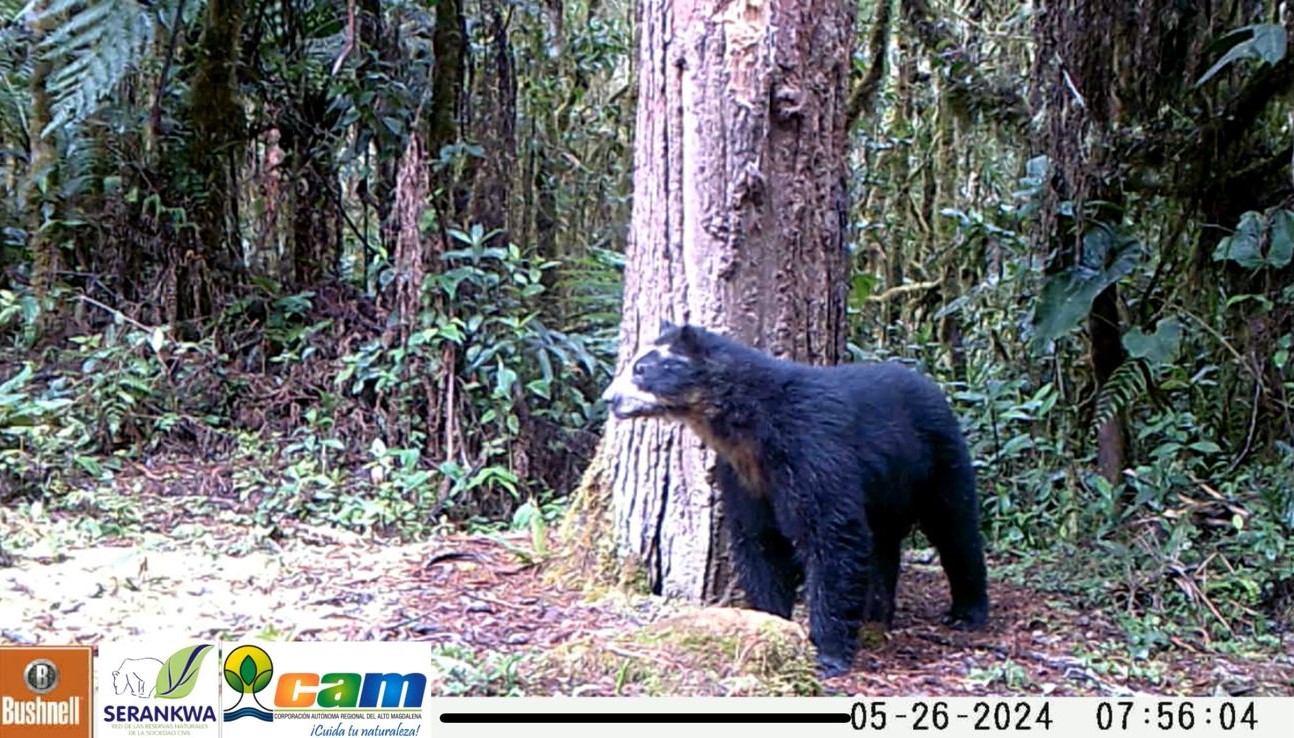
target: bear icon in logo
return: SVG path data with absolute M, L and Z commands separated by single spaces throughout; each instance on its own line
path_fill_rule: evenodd
M 154 658 L 126 658 L 117 670 L 112 671 L 114 692 L 118 695 L 128 693 L 133 696 L 140 697 L 153 697 L 156 678 L 162 666 L 162 661 Z

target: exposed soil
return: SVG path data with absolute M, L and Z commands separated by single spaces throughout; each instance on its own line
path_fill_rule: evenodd
M 285 540 L 273 540 L 252 527 L 195 518 L 195 509 L 224 516 L 206 504 L 210 498 L 180 496 L 176 487 L 145 485 L 147 492 L 132 493 L 127 513 L 139 535 L 78 548 L 77 519 L 59 515 L 41 528 L 40 543 L 21 551 L 5 545 L 14 562 L 0 571 L 0 643 L 87 643 L 136 637 L 258 637 L 330 640 L 429 640 L 457 662 L 474 668 L 518 657 L 511 671 L 453 685 L 457 692 L 519 691 L 529 694 L 609 695 L 640 692 L 615 663 L 640 656 L 642 649 L 625 647 L 625 637 L 664 620 L 708 612 L 655 598 L 593 589 L 554 575 L 553 560 L 534 561 L 528 536 L 452 536 L 424 544 L 392 544 L 330 529 L 295 526 Z M 851 675 L 814 685 L 824 693 L 882 695 L 1122 694 L 1126 693 L 1294 695 L 1294 638 L 1267 652 L 1223 654 L 1203 652 L 1183 643 L 1138 661 L 1128 656 L 1123 634 L 1104 618 L 1078 612 L 1059 598 L 999 579 L 992 583 L 993 617 L 984 631 L 960 633 L 938 625 L 947 594 L 940 570 L 930 562 L 905 561 L 895 627 L 862 650 Z M 664 671 L 724 670 L 712 657 L 692 662 L 698 646 L 694 637 L 689 650 L 651 649 L 650 659 Z M 606 667 L 575 674 L 555 667 L 547 655 L 579 643 L 585 651 L 606 649 Z M 676 694 L 762 693 L 757 683 L 703 679 L 671 682 Z M 10 510 L 0 510 L 0 539 L 13 540 L 16 529 L 33 524 Z M 447 666 L 446 680 L 462 679 Z

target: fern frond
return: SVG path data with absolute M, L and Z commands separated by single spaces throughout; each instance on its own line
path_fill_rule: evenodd
M 557 288 L 565 295 L 566 302 L 579 314 L 572 317 L 569 327 L 579 332 L 595 331 L 601 328 L 611 336 L 618 332 L 623 294 L 623 255 L 608 249 L 593 247 L 587 255 L 566 261 L 558 270 Z
M 52 99 L 52 119 L 42 135 L 68 125 L 76 125 L 94 113 L 104 101 L 112 95 L 123 78 L 149 55 L 158 25 L 155 13 L 167 11 L 163 6 L 148 7 L 135 0 L 51 0 L 43 8 L 34 0 L 24 10 L 32 27 L 49 30 L 38 44 L 39 55 L 53 66 L 47 87 Z
M 29 83 L 31 70 L 26 55 L 27 39 L 18 26 L 0 27 L 0 137 L 12 141 L 25 139 L 28 126 L 27 117 L 30 108 Z
M 0 25 L 18 19 L 24 5 L 23 0 L 0 0 Z
M 1130 407 L 1140 398 L 1148 395 L 1150 385 L 1153 381 L 1150 364 L 1144 359 L 1128 359 L 1115 370 L 1100 389 L 1096 401 L 1094 427 L 1099 428 L 1112 418 Z

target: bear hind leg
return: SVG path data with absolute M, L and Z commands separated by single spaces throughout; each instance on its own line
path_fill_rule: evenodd
M 986 570 L 983 547 L 978 527 L 977 501 L 972 486 L 951 498 L 955 504 L 950 504 L 947 497 L 940 504 L 926 505 L 919 524 L 923 532 L 937 551 L 950 586 L 952 605 L 944 619 L 945 624 L 964 630 L 975 630 L 987 621 L 989 605 L 987 593 Z

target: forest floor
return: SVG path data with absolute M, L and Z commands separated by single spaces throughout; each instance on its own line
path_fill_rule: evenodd
M 821 682 L 814 676 L 801 613 L 795 623 L 732 608 L 694 608 L 656 598 L 588 588 L 556 574 L 555 559 L 535 554 L 529 535 L 451 536 L 415 544 L 377 541 L 334 529 L 294 525 L 275 538 L 249 524 L 240 502 L 211 495 L 188 474 L 134 487 L 115 521 L 63 513 L 45 516 L 28 508 L 0 509 L 0 541 L 35 541 L 31 546 L 0 549 L 0 643 L 86 643 L 142 637 L 219 638 L 257 637 L 310 640 L 407 640 L 432 642 L 441 691 L 460 694 L 626 694 L 1065 695 L 1146 693 L 1180 695 L 1294 695 L 1294 634 L 1262 646 L 1243 641 L 1206 645 L 1176 641 L 1134 658 L 1124 632 L 1109 618 L 1079 611 L 1070 598 L 1036 586 L 1028 570 L 1015 565 L 991 582 L 992 620 L 984 630 L 963 634 L 938 625 L 947 594 L 940 568 L 919 552 L 905 560 L 895 626 L 861 651 L 849 676 Z

